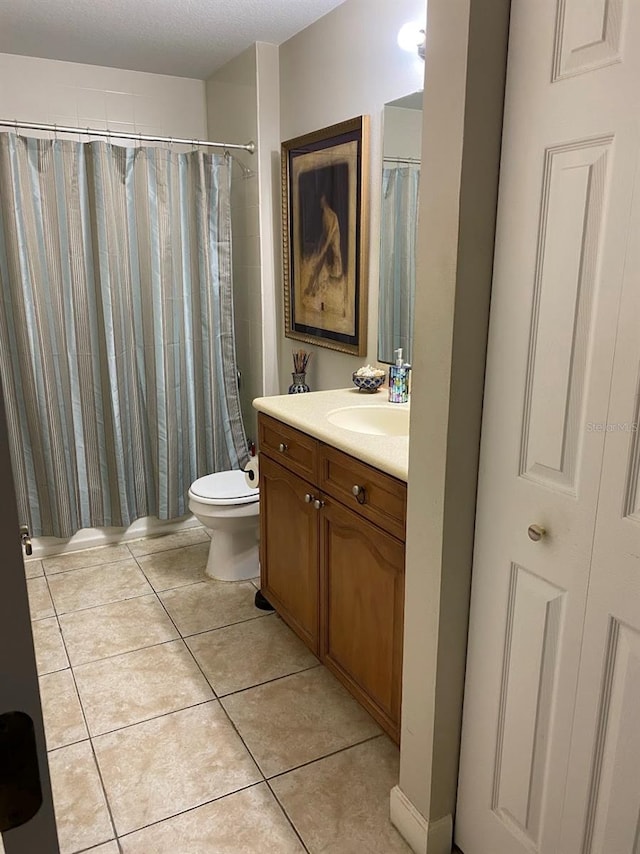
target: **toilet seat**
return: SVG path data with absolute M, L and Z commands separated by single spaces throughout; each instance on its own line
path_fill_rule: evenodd
M 226 505 L 241 505 L 254 503 L 259 501 L 259 489 L 247 485 L 244 474 L 241 470 L 232 470 L 206 475 L 196 480 L 191 486 L 188 495 L 205 504 L 225 506 Z

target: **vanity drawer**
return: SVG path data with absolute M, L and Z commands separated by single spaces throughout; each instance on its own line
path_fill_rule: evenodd
M 319 442 L 310 436 L 260 412 L 258 418 L 259 450 L 297 474 L 313 483 L 317 483 L 318 461 L 318 450 Z
M 330 446 L 320 443 L 320 489 L 400 540 L 405 540 L 406 515 L 406 487 L 405 483 Z M 359 487 L 359 494 L 355 496 L 354 491 L 355 486 Z

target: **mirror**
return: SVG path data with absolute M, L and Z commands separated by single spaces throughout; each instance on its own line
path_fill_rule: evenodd
M 380 264 L 378 339 L 378 361 L 388 363 L 395 362 L 394 351 L 401 346 L 405 361 L 411 362 L 415 287 L 415 253 L 418 212 L 418 199 L 420 170 L 423 92 L 421 91 L 385 104 L 383 118 L 383 159 L 381 205 Z

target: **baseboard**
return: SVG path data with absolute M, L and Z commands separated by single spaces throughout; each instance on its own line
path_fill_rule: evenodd
M 390 799 L 390 816 L 392 822 L 415 854 L 451 854 L 452 848 L 452 831 L 453 827 L 451 815 L 447 815 L 433 822 L 429 822 L 415 807 L 397 785 L 391 790 Z
M 50 557 L 80 550 L 121 543 L 144 537 L 175 533 L 201 525 L 193 516 L 189 515 L 178 520 L 166 521 L 159 520 L 154 517 L 145 517 L 136 521 L 127 528 L 96 528 L 82 529 L 69 539 L 61 539 L 50 537 L 33 538 L 32 542 L 34 558 Z

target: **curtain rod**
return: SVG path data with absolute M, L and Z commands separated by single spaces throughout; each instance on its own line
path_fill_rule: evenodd
M 388 162 L 414 164 L 421 164 L 421 158 L 411 158 L 389 157 L 383 157 L 383 162 Z
M 222 143 L 203 140 L 148 135 L 139 133 L 127 133 L 102 129 L 73 127 L 54 124 L 28 122 L 0 119 L 0 126 L 11 127 L 17 131 L 21 129 L 38 130 L 54 133 L 65 133 L 107 137 L 111 139 L 129 139 L 141 142 L 160 142 L 168 144 L 179 144 L 222 148 L 228 150 L 244 150 L 252 154 L 255 153 L 255 143 L 251 141 L 245 144 Z

